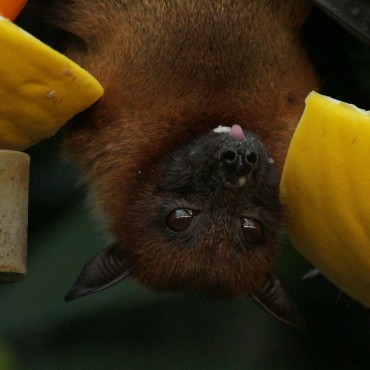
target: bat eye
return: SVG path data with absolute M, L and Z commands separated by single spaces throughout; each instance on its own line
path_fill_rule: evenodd
M 167 221 L 167 227 L 172 231 L 176 232 L 180 232 L 186 230 L 191 224 L 193 219 L 197 212 L 193 210 L 189 209 L 176 209 L 172 211 L 168 214 Z
M 263 236 L 263 228 L 260 222 L 255 219 L 251 218 L 243 217 L 241 220 L 243 236 L 247 243 L 251 244 L 255 244 L 261 241 L 261 240 Z

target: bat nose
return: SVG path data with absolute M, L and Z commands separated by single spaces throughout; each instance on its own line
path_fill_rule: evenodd
M 225 187 L 232 188 L 239 188 L 243 186 L 246 182 L 248 176 L 252 173 L 256 166 L 258 161 L 258 155 L 256 151 L 250 150 L 247 148 L 242 149 L 238 149 L 231 147 L 222 147 L 219 152 L 219 157 L 221 173 L 223 178 Z

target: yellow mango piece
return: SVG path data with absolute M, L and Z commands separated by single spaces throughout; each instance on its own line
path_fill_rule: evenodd
M 49 47 L 9 21 L 5 18 L 0 17 L 0 149 L 22 150 L 53 134 L 73 116 L 87 108 L 103 95 L 103 89 L 99 82 L 86 71 L 68 58 Z
M 370 133 L 370 112 L 313 92 L 306 99 L 306 107 L 291 142 L 283 172 L 280 189 L 282 202 L 286 215 L 286 225 L 288 236 L 295 248 L 325 276 L 344 292 L 365 306 L 370 308 Z

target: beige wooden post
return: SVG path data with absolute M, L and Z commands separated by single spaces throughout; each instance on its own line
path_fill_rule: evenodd
M 21 152 L 8 150 L 0 150 L 0 283 L 4 283 L 16 281 L 24 277 L 27 272 L 27 266 L 26 262 L 27 254 L 27 234 L 28 212 L 29 163 L 30 159 L 29 155 Z

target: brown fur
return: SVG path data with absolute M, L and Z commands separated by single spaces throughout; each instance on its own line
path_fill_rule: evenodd
M 137 268 L 136 276 L 146 284 L 167 289 L 183 287 L 199 291 L 212 280 L 226 287 L 222 295 L 238 296 L 245 293 L 261 282 L 269 269 L 276 245 L 276 239 L 263 248 L 236 259 L 229 247 L 230 240 L 221 241 L 209 241 L 213 236 L 211 230 L 203 236 L 212 245 L 219 245 L 218 252 L 205 248 L 200 251 L 186 250 L 179 255 L 161 236 L 151 232 L 150 225 L 143 224 L 141 214 L 146 211 L 146 204 L 140 197 L 140 192 L 150 192 L 149 185 L 156 182 L 155 178 L 161 156 L 218 126 L 237 124 L 259 136 L 274 160 L 280 174 L 292 134 L 304 108 L 304 99 L 310 91 L 317 88 L 317 81 L 310 63 L 300 42 L 298 31 L 308 12 L 307 2 L 295 0 L 124 0 L 76 1 L 58 10 L 58 25 L 82 39 L 78 46 L 71 44 L 65 52 L 99 79 L 106 91 L 102 99 L 72 123 L 66 142 L 66 148 L 70 156 L 81 165 L 84 182 L 89 183 L 95 203 L 107 217 L 109 230 L 116 240 L 122 241 L 122 248 L 132 252 Z M 198 265 L 198 259 L 209 261 L 208 265 Z M 192 283 L 192 279 L 196 280 L 199 287 Z

